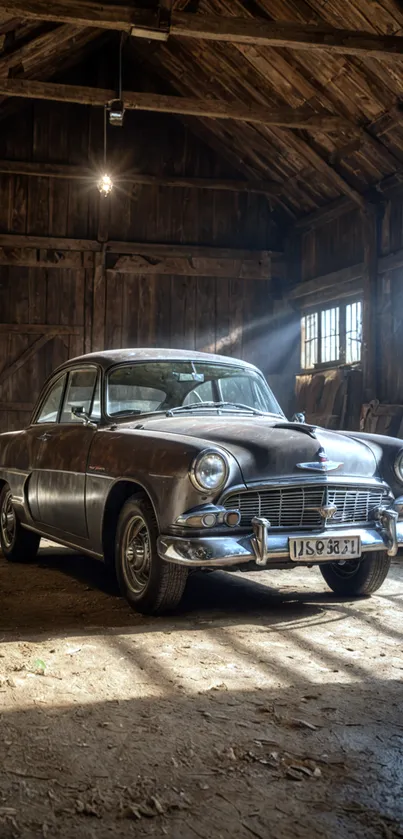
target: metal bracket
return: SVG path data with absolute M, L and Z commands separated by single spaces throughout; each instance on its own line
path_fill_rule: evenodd
M 147 23 L 141 24 L 134 23 L 129 34 L 132 36 L 149 40 L 155 40 L 165 42 L 168 40 L 170 33 L 170 13 L 165 9 L 158 8 L 157 15 L 153 14 L 153 22 L 149 26 Z
M 256 558 L 256 564 L 264 566 L 267 562 L 268 550 L 268 529 L 272 526 L 268 519 L 261 517 L 254 517 L 252 520 L 252 524 L 254 533 L 254 537 L 252 537 L 251 542 Z

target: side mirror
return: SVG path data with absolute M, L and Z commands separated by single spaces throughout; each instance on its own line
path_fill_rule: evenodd
M 97 428 L 97 424 L 91 420 L 90 416 L 85 412 L 84 406 L 71 406 L 71 414 L 72 418 L 76 418 L 82 421 L 83 425 L 89 426 L 96 429 Z
M 306 421 L 306 417 L 304 412 L 299 412 L 294 414 L 292 418 L 292 422 L 299 423 L 305 423 Z

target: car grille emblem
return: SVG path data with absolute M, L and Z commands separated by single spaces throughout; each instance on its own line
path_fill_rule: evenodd
M 343 466 L 343 462 L 338 462 L 330 460 L 327 456 L 324 449 L 321 447 L 318 451 L 317 455 L 318 457 L 318 461 L 310 462 L 305 462 L 296 464 L 297 468 L 307 470 L 322 472 L 326 472 L 333 471 Z
M 317 511 L 321 517 L 325 522 L 331 519 L 336 515 L 337 511 L 337 506 L 333 505 L 327 505 L 317 508 Z

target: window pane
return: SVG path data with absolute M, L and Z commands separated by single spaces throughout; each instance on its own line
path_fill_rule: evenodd
M 58 415 L 66 378 L 65 375 L 58 379 L 58 380 L 51 389 L 41 409 L 36 422 L 40 423 L 51 422 L 56 422 Z
M 82 406 L 85 413 L 89 413 L 91 406 L 92 400 L 97 374 L 97 370 L 82 370 L 70 373 L 69 378 L 68 386 L 61 417 L 61 422 L 67 423 L 76 422 L 82 422 L 79 418 L 72 416 L 71 409 L 74 407 Z
M 313 368 L 318 361 L 318 313 L 311 313 L 303 317 L 301 321 L 301 365 L 302 369 L 308 369 Z
M 361 360 L 362 325 L 362 305 L 361 301 L 357 301 L 346 306 L 346 363 L 351 364 Z
M 339 332 L 339 307 L 325 310 L 321 312 L 321 362 L 326 363 L 339 360 L 340 352 L 339 343 L 340 345 Z

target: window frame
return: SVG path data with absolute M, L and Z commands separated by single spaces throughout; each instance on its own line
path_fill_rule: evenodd
M 336 366 L 346 366 L 350 367 L 362 364 L 362 336 L 361 339 L 361 351 L 359 361 L 346 362 L 347 343 L 346 322 L 346 311 L 348 306 L 358 303 L 361 303 L 361 317 L 363 301 L 361 294 L 353 297 L 332 300 L 302 309 L 301 314 L 301 324 L 300 333 L 301 337 L 300 348 L 300 363 L 302 373 L 310 373 L 317 370 L 333 368 Z M 332 309 L 339 309 L 339 348 L 338 357 L 332 361 L 322 362 L 322 313 Z M 317 362 L 311 367 L 302 367 L 303 346 L 302 339 L 303 335 L 302 320 L 313 314 L 317 314 Z
M 95 378 L 88 416 L 91 418 L 97 385 L 100 375 L 100 370 L 98 366 L 94 364 L 78 364 L 68 369 L 68 374 L 64 390 L 63 397 L 59 411 L 57 422 L 60 426 L 75 425 L 80 424 L 80 420 L 75 420 L 71 419 L 67 421 L 61 421 L 61 417 L 63 413 L 66 399 L 68 395 L 71 375 L 75 373 L 94 371 L 95 373 Z M 97 422 L 96 423 L 101 421 L 96 418 L 91 421 Z M 102 416 L 102 408 L 101 410 L 101 418 Z
M 30 426 L 43 425 L 54 425 L 64 426 L 72 424 L 77 425 L 77 423 L 65 423 L 61 423 L 60 420 L 69 382 L 70 374 L 82 370 L 94 369 L 97 373 L 91 404 L 90 416 L 95 423 L 101 423 L 104 417 L 103 406 L 103 390 L 102 386 L 103 382 L 102 369 L 99 365 L 91 363 L 86 364 L 79 364 L 60 370 L 49 379 L 48 383 L 44 385 L 37 404 L 34 409 L 31 419 Z M 47 398 L 51 390 L 63 376 L 65 379 L 64 386 L 62 391 L 62 395 L 56 420 L 43 423 L 38 423 L 38 417 Z M 92 412 L 98 380 L 100 384 L 100 418 L 92 418 Z

